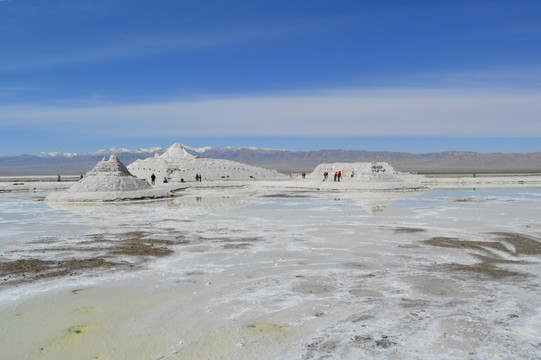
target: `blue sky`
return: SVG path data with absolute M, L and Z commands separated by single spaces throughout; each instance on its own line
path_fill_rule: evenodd
M 47 151 L 86 152 L 103 148 L 168 146 L 176 140 L 191 146 L 259 146 L 305 150 L 335 148 L 421 152 L 464 150 L 484 152 L 541 152 L 541 1 L 318 1 L 244 1 L 96 0 L 90 1 L 38 0 L 0 0 L 0 156 Z

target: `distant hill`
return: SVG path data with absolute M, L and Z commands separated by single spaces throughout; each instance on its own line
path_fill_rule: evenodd
M 259 148 L 208 148 L 197 149 L 185 147 L 193 154 L 201 157 L 232 160 L 285 172 L 310 172 L 321 163 L 384 161 L 390 163 L 396 170 L 422 173 L 481 172 L 541 172 L 541 152 L 525 154 L 507 154 L 497 153 L 491 154 L 457 151 L 421 154 L 415 154 L 400 152 L 380 152 L 349 150 L 294 151 Z M 0 176 L 39 175 L 74 175 L 83 174 L 92 169 L 95 164 L 105 156 L 116 154 L 123 163 L 127 165 L 134 161 L 163 153 L 166 149 L 159 148 L 145 149 L 120 149 L 114 148 L 85 154 L 54 153 L 43 153 L 35 155 L 25 155 L 6 157 L 0 157 Z
M 54 175 L 58 174 L 67 175 L 73 175 L 84 174 L 89 171 L 104 157 L 108 157 L 113 154 L 117 155 L 124 164 L 128 164 L 140 158 L 145 158 L 152 156 L 156 153 L 163 153 L 164 149 L 159 148 L 151 149 L 117 149 L 101 150 L 96 152 L 81 154 L 59 153 L 43 153 L 36 155 L 24 155 L 8 157 L 0 157 L 0 176 L 43 175 Z
M 474 152 L 457 151 L 436 153 L 416 154 L 401 152 L 380 152 L 353 150 L 336 150 L 296 151 L 243 148 L 209 148 L 201 156 L 217 158 L 223 158 L 275 169 L 282 172 L 295 171 L 312 171 L 319 163 L 384 161 L 390 163 L 396 170 L 423 173 L 470 172 L 541 172 L 541 152 L 525 154 L 503 154 L 499 153 L 489 154 L 482 154 Z

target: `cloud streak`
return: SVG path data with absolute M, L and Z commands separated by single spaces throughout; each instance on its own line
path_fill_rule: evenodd
M 541 123 L 538 118 L 541 111 L 541 92 L 515 92 L 449 91 L 429 89 L 417 90 L 387 90 L 342 92 L 341 91 L 302 95 L 249 97 L 245 96 L 164 103 L 133 104 L 121 104 L 113 106 L 78 107 L 0 107 L 1 128 L 5 126 L 18 127 L 44 127 L 48 129 L 82 134 L 88 132 L 96 135 L 155 136 L 355 136 L 375 135 L 448 136 L 541 136 Z
M 99 42 L 95 38 L 83 39 L 76 43 L 52 42 L 46 47 L 39 45 L 31 48 L 13 49 L 9 52 L 0 55 L 0 71 L 14 71 L 57 67 L 66 65 L 96 63 L 121 60 L 130 58 L 150 56 L 180 52 L 188 52 L 206 49 L 218 49 L 228 46 L 235 46 L 241 44 L 249 44 L 280 39 L 289 39 L 314 31 L 320 32 L 323 26 L 333 26 L 337 23 L 339 18 L 330 19 L 313 19 L 301 21 L 239 26 L 226 26 L 205 31 L 185 30 L 179 30 L 172 32 L 148 32 L 144 34 L 133 32 L 125 34 L 117 34 Z

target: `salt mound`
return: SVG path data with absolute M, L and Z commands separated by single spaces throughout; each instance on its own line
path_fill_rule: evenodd
M 343 188 L 363 190 L 382 190 L 405 191 L 427 189 L 420 181 L 420 177 L 412 178 L 411 174 L 402 174 L 394 170 L 391 165 L 385 162 L 358 162 L 356 163 L 336 163 L 330 164 L 326 163 L 318 165 L 311 174 L 307 175 L 307 179 L 321 181 L 317 188 L 328 189 L 341 189 Z M 342 176 L 339 183 L 334 181 L 334 174 L 340 171 Z M 328 178 L 324 179 L 324 172 L 328 172 Z
M 52 201 L 114 201 L 129 200 L 154 199 L 173 196 L 172 192 L 173 188 L 169 187 L 152 188 L 150 184 L 143 180 L 134 177 L 116 155 L 112 155 L 108 160 L 105 158 L 101 161 L 78 182 L 64 192 L 56 192 L 47 196 L 45 200 Z
M 288 179 L 285 175 L 281 174 L 276 171 L 228 160 L 218 159 L 199 158 L 187 152 L 183 145 L 179 143 L 174 143 L 163 155 L 157 155 L 153 158 L 142 159 L 137 160 L 128 166 L 129 171 L 136 176 L 143 179 L 150 179 L 151 175 L 154 174 L 157 182 L 162 182 L 165 177 L 169 181 L 181 181 L 182 178 L 186 181 L 195 181 L 195 174 L 201 174 L 203 180 L 246 180 L 255 179 L 278 180 Z
M 125 166 L 120 161 L 116 155 L 111 155 L 109 161 L 105 158 L 101 161 L 80 181 L 67 190 L 70 192 L 88 192 L 111 191 L 133 191 L 150 189 L 151 187 L 148 183 L 133 176 Z
M 198 158 L 188 152 L 187 152 L 183 145 L 179 143 L 175 143 L 170 147 L 169 147 L 165 153 L 161 155 L 161 158 L 165 161 L 172 163 L 188 159 L 193 159 Z
M 331 164 L 325 163 L 318 165 L 311 174 L 308 175 L 309 177 L 322 179 L 325 172 L 328 172 L 329 180 L 334 180 L 334 174 L 339 171 L 340 171 L 342 175 L 341 181 L 375 182 L 402 182 L 404 181 L 392 167 L 391 165 L 385 162 L 359 162 L 355 163 L 335 163 Z

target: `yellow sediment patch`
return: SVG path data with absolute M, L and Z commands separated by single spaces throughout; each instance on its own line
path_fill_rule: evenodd
M 83 289 L 78 289 L 72 290 L 72 293 L 75 294 L 85 294 L 97 292 L 95 288 L 81 288 Z
M 91 314 L 98 313 L 103 311 L 103 308 L 95 306 L 90 306 L 88 307 L 82 307 L 78 309 L 75 310 L 75 312 L 87 313 Z
M 280 348 L 280 344 L 289 342 L 294 333 L 293 329 L 285 325 L 277 323 L 254 323 L 238 328 L 233 328 L 207 329 L 203 332 L 198 332 L 190 334 L 185 334 L 183 338 L 190 339 L 185 344 L 177 353 L 181 359 L 217 359 L 254 358 L 254 354 L 261 353 L 270 349 L 276 349 L 274 351 Z
M 96 328 L 97 327 L 87 326 L 89 325 L 85 325 L 81 326 L 75 326 L 69 329 L 69 333 L 73 334 L 77 334 L 79 335 L 88 333 Z
M 68 329 L 66 333 L 61 337 L 57 339 L 52 341 L 50 344 L 40 348 L 41 353 L 75 351 L 81 341 L 84 341 L 85 337 L 89 334 L 98 331 L 100 327 L 93 325 L 77 325 L 79 326 L 74 326 Z
M 263 333 L 271 334 L 276 333 L 286 333 L 291 331 L 291 328 L 287 326 L 279 324 L 274 324 L 261 323 L 257 324 L 251 324 L 246 326 L 248 329 L 257 331 Z

